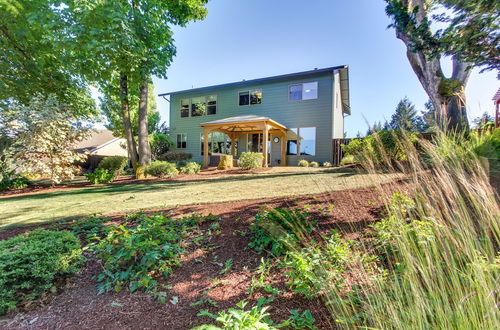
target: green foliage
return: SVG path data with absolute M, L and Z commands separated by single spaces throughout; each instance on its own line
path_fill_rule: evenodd
M 175 164 L 164 161 L 152 161 L 147 167 L 145 173 L 148 175 L 150 175 L 161 178 L 169 178 L 174 176 L 178 174 L 179 172 Z
M 108 234 L 95 247 L 96 254 L 102 261 L 103 271 L 98 277 L 99 284 L 98 289 L 102 292 L 110 290 L 120 291 L 126 286 L 131 292 L 143 288 L 148 292 L 154 292 L 157 282 L 153 276 L 168 277 L 172 272 L 174 267 L 179 265 L 179 257 L 183 251 L 180 244 L 186 232 L 199 224 L 204 218 L 194 216 L 181 219 L 172 219 L 161 216 L 146 217 L 138 215 L 136 220 L 140 223 L 135 227 L 127 228 L 122 225 L 118 226 L 111 226 L 107 228 Z
M 309 163 L 309 167 L 317 168 L 319 167 L 319 163 L 315 161 L 313 161 Z
M 427 126 L 424 121 L 422 117 L 419 116 L 415 107 L 407 97 L 404 97 L 398 104 L 389 124 L 389 128 L 396 130 L 405 130 L 411 132 L 423 132 L 427 130 Z
M 329 162 L 323 162 L 322 165 L 324 167 L 332 167 L 332 164 Z
M 279 256 L 285 253 L 288 245 L 293 245 L 297 243 L 303 234 L 311 234 L 316 223 L 308 219 L 308 214 L 299 209 L 293 210 L 288 210 L 277 208 L 269 211 L 262 211 L 257 214 L 253 223 L 249 228 L 252 234 L 251 240 L 249 246 L 259 252 L 268 251 L 275 256 Z
M 359 163 L 364 162 L 366 158 L 370 159 L 373 163 L 378 164 L 389 161 L 402 161 L 407 160 L 406 156 L 407 154 L 405 148 L 407 148 L 398 141 L 407 139 L 413 143 L 416 143 L 417 139 L 417 135 L 415 133 L 405 132 L 398 130 L 381 130 L 370 135 L 364 138 L 352 140 L 349 144 L 342 146 L 346 157 L 353 157 L 355 163 Z M 353 158 L 347 158 L 344 162 L 345 164 Z
M 268 283 L 268 279 L 271 275 L 272 266 L 270 260 L 268 259 L 261 258 L 261 262 L 255 272 L 257 276 L 253 276 L 251 281 L 250 288 L 246 292 L 249 294 L 253 294 L 258 291 L 261 290 L 272 295 L 273 298 L 281 293 L 278 289 L 273 287 L 272 284 Z
M 337 290 L 341 288 L 343 283 L 343 279 L 340 275 L 345 271 L 345 264 L 350 254 L 349 245 L 342 240 L 336 231 L 331 236 L 326 239 L 326 245 L 312 243 L 301 249 L 296 249 L 287 251 L 283 263 L 287 270 L 285 274 L 289 279 L 287 285 L 291 287 L 294 292 L 303 294 L 309 298 L 315 297 L 332 289 Z
M 309 167 L 310 165 L 310 164 L 307 160 L 303 159 L 301 159 L 300 161 L 299 159 L 298 166 L 301 167 Z
M 115 177 L 114 173 L 108 171 L 108 170 L 102 168 L 98 168 L 93 171 L 95 172 L 85 174 L 85 176 L 90 183 L 95 184 L 99 184 L 108 183 L 112 182 L 115 178 Z
M 272 326 L 272 322 L 269 318 L 270 314 L 266 311 L 270 308 L 266 306 L 265 307 L 255 306 L 249 310 L 245 310 L 245 308 L 248 303 L 243 300 L 236 305 L 239 309 L 231 308 L 227 311 L 222 311 L 215 315 L 203 310 L 197 315 L 210 317 L 222 324 L 221 328 L 208 325 L 204 325 L 193 328 L 193 330 L 225 329 L 232 329 L 236 330 L 253 329 L 266 330 L 275 329 L 277 328 Z
M 240 169 L 247 170 L 251 170 L 261 168 L 263 165 L 263 156 L 261 153 L 251 152 L 242 152 L 238 161 L 238 166 Z
M 45 292 L 53 289 L 57 280 L 75 273 L 83 262 L 82 253 L 79 240 L 74 235 L 67 231 L 53 231 L 38 229 L 0 242 L 0 314 L 3 314 L 16 307 L 19 303 L 35 299 Z
M 185 165 L 180 168 L 180 172 L 183 174 L 198 174 L 201 170 L 201 164 L 200 164 L 196 162 L 187 162 L 186 165 Z
M 0 182 L 0 191 L 4 190 L 19 189 L 24 188 L 31 184 L 30 180 L 22 176 L 17 175 L 14 171 L 9 171 L 11 172 L 6 172 L 2 173 L 2 176 Z
M 101 237 L 106 233 L 104 223 L 110 220 L 109 218 L 93 216 L 87 217 L 89 218 L 74 221 L 69 227 L 72 233 L 78 236 L 82 236 L 88 240 Z
M 340 163 L 342 165 L 347 165 L 354 164 L 356 163 L 356 159 L 355 159 L 354 155 L 345 155 L 342 159 Z
M 314 325 L 315 320 L 312 316 L 309 310 L 302 311 L 298 310 L 292 310 L 290 317 L 281 323 L 274 325 L 272 320 L 269 318 L 270 314 L 268 313 L 269 307 L 258 304 L 250 309 L 245 309 L 248 303 L 244 300 L 235 305 L 239 308 L 229 308 L 228 311 L 221 311 L 216 315 L 202 310 L 197 316 L 208 316 L 221 324 L 221 327 L 210 325 L 202 325 L 194 328 L 191 330 L 216 330 L 225 329 L 244 330 L 248 329 L 269 330 L 275 330 L 280 328 L 301 329 L 317 329 Z
M 103 158 L 99 163 L 98 168 L 106 169 L 109 173 L 113 173 L 115 177 L 124 173 L 124 169 L 127 164 L 128 159 L 127 157 L 119 156 L 110 156 Z
M 160 156 L 159 155 L 159 160 L 167 161 L 168 162 L 173 162 L 178 163 L 176 162 L 186 161 L 192 158 L 192 154 L 190 153 L 185 152 L 181 151 L 169 151 L 164 154 Z
M 158 159 L 163 155 L 168 152 L 170 148 L 174 145 L 174 141 L 172 139 L 168 134 L 158 133 L 154 133 L 149 135 L 151 151 L 152 155 L 154 159 Z

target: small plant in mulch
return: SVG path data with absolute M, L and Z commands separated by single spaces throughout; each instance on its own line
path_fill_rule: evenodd
M 285 245 L 294 245 L 299 243 L 301 234 L 311 234 L 314 228 L 315 221 L 311 221 L 308 217 L 308 213 L 300 209 L 290 210 L 275 208 L 277 209 L 261 211 L 257 214 L 253 223 L 249 228 L 252 234 L 249 246 L 260 253 L 267 251 L 276 256 L 280 256 L 284 254 L 287 249 Z
M 270 307 L 261 305 L 264 300 L 262 300 L 250 309 L 245 309 L 249 302 L 242 301 L 235 305 L 238 308 L 230 308 L 226 311 L 221 311 L 216 315 L 204 310 L 197 315 L 202 316 L 207 316 L 215 320 L 216 322 L 221 324 L 221 327 L 206 324 L 193 328 L 192 330 L 236 329 L 240 330 L 247 329 L 253 329 L 272 330 L 281 328 L 300 329 L 317 329 L 314 325 L 315 320 L 312 316 L 309 310 L 301 312 L 300 310 L 292 310 L 289 318 L 278 324 L 274 323 L 269 312 Z
M 101 293 L 109 290 L 120 291 L 124 288 L 134 291 L 141 289 L 154 294 L 156 290 L 157 282 L 154 278 L 158 276 L 168 277 L 179 264 L 179 259 L 183 251 L 181 243 L 188 233 L 204 221 L 213 217 L 203 217 L 196 215 L 180 219 L 173 219 L 158 215 L 150 217 L 143 215 L 138 219 L 134 218 L 138 223 L 136 227 L 127 228 L 123 225 L 107 227 L 108 234 L 94 247 L 97 257 L 101 259 L 103 271 L 96 279 L 100 282 L 98 288 Z

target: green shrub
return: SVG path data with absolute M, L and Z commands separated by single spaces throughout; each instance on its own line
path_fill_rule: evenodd
M 354 155 L 345 155 L 342 159 L 340 163 L 342 165 L 348 165 L 357 163 L 356 158 L 355 159 Z
M 158 157 L 159 160 L 170 162 L 175 162 L 186 161 L 192 158 L 192 154 L 190 153 L 179 151 L 169 151 Z
M 115 177 L 124 174 L 124 168 L 126 167 L 128 159 L 127 157 L 117 156 L 109 156 L 102 159 L 99 163 L 98 168 L 104 169 L 108 171 L 109 173 L 113 173 Z
M 309 167 L 310 165 L 308 161 L 304 159 L 300 159 L 302 160 L 299 160 L 298 165 L 300 167 Z
M 243 152 L 240 156 L 240 157 L 238 161 L 238 167 L 241 169 L 246 170 L 250 170 L 259 168 L 263 167 L 263 161 L 264 157 L 261 153 L 249 152 Z
M 198 174 L 201 170 L 201 164 L 200 164 L 196 162 L 187 162 L 184 166 L 180 168 L 180 172 L 183 174 Z
M 102 292 L 110 290 L 120 291 L 123 287 L 127 287 L 131 292 L 141 288 L 153 293 L 158 282 L 152 277 L 156 275 L 169 276 L 175 266 L 179 265 L 179 257 L 183 251 L 180 244 L 187 231 L 206 219 L 212 219 L 208 217 L 200 217 L 194 216 L 181 219 L 172 219 L 161 216 L 147 217 L 140 214 L 133 219 L 140 222 L 137 226 L 132 228 L 127 228 L 122 225 L 118 226 L 111 226 L 107 228 L 108 234 L 95 247 L 96 254 L 103 262 L 103 271 L 98 277 L 99 284 L 98 289 Z
M 322 166 L 325 167 L 332 167 L 332 164 L 329 162 L 323 162 Z
M 31 183 L 30 180 L 22 176 L 17 175 L 14 171 L 12 171 L 7 173 L 3 173 L 0 182 L 0 191 L 3 190 L 19 189 L 26 188 Z
M 315 222 L 308 220 L 308 214 L 299 209 L 293 210 L 286 210 L 277 208 L 272 210 L 259 212 L 256 216 L 254 222 L 249 228 L 252 233 L 251 241 L 248 245 L 260 253 L 269 250 L 270 253 L 276 256 L 284 254 L 287 249 L 286 245 L 293 245 L 297 243 L 301 235 L 312 233 Z
M 32 300 L 53 288 L 57 279 L 75 273 L 83 262 L 82 252 L 78 238 L 68 231 L 53 231 L 38 229 L 0 242 L 0 314 L 3 314 L 16 307 L 21 302 Z
M 145 173 L 148 175 L 150 175 L 161 178 L 170 178 L 179 173 L 175 164 L 164 161 L 152 161 L 147 167 Z
M 309 167 L 319 168 L 317 167 L 319 167 L 319 163 L 315 161 L 309 163 Z
M 97 184 L 108 183 L 112 182 L 115 178 L 115 175 L 107 170 L 102 168 L 96 168 L 93 173 L 89 173 L 85 174 L 85 176 L 89 182 L 93 184 Z
M 317 329 L 314 325 L 315 320 L 312 316 L 309 310 L 301 312 L 300 310 L 292 310 L 291 315 L 288 319 L 279 324 L 274 325 L 268 312 L 269 306 L 262 306 L 258 303 L 249 310 L 245 308 L 248 303 L 244 300 L 235 305 L 239 308 L 230 308 L 226 311 L 222 311 L 215 315 L 204 310 L 199 313 L 198 316 L 208 316 L 221 324 L 221 328 L 211 325 L 202 325 L 194 328 L 191 330 L 217 330 L 228 329 L 241 330 L 248 329 L 271 330 L 276 330 L 280 328 L 297 329 L 309 329 L 313 330 Z

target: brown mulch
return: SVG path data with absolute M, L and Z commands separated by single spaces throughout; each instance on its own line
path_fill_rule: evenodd
M 107 184 L 94 185 L 89 182 L 76 183 L 70 184 L 61 184 L 54 186 L 48 183 L 36 183 L 24 188 L 4 191 L 0 191 L 0 199 L 2 198 L 35 194 L 36 193 L 47 193 L 71 189 L 75 189 L 94 186 L 101 186 L 108 185 L 112 186 L 117 185 L 125 185 L 145 183 L 150 183 L 172 181 L 187 181 L 236 175 L 258 173 L 265 172 L 273 169 L 270 167 L 251 170 L 242 170 L 238 169 L 220 170 L 213 168 L 202 169 L 200 173 L 196 174 L 181 174 L 171 178 L 162 179 L 153 177 L 139 180 L 135 179 L 131 176 L 119 176 L 116 180 L 111 183 Z
M 206 309 L 213 313 L 231 307 L 241 300 L 256 301 L 262 294 L 249 295 L 245 292 L 250 286 L 251 280 L 262 256 L 247 247 L 250 240 L 249 235 L 241 236 L 239 231 L 247 231 L 256 213 L 263 207 L 281 207 L 285 208 L 306 207 L 318 223 L 322 231 L 338 229 L 354 237 L 383 215 L 383 204 L 379 191 L 372 189 L 333 192 L 312 196 L 230 202 L 214 204 L 185 206 L 163 210 L 173 216 L 183 216 L 193 213 L 220 215 L 221 235 L 212 235 L 209 244 L 215 249 L 204 250 L 192 246 L 182 257 L 181 264 L 168 279 L 159 280 L 160 288 L 164 285 L 169 286 L 166 305 L 159 303 L 144 293 L 123 291 L 118 293 L 110 292 L 98 296 L 95 277 L 101 270 L 98 261 L 90 259 L 78 274 L 56 294 L 48 298 L 42 303 L 22 311 L 12 312 L 0 320 L 0 328 L 5 329 L 151 329 L 189 329 L 202 323 L 214 323 L 210 318 L 196 316 L 201 309 Z M 273 321 L 279 321 L 288 317 L 292 309 L 310 309 L 320 330 L 334 328 L 327 310 L 318 299 L 309 300 L 287 292 L 270 304 Z M 219 275 L 221 267 L 213 263 L 215 255 L 221 263 L 232 257 L 234 264 L 228 275 Z M 215 308 L 208 305 L 190 306 L 199 300 L 204 290 L 209 290 L 207 297 L 216 301 L 219 306 Z M 0 240 L 34 228 L 23 227 L 0 232 Z M 276 269 L 276 285 L 284 289 L 284 278 Z M 116 215 L 113 220 L 122 221 L 122 215 Z M 391 189 L 383 190 L 388 193 Z M 176 299 L 177 303 L 170 303 Z

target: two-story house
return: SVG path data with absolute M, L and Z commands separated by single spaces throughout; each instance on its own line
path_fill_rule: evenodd
M 263 78 L 161 94 L 158 96 L 169 97 L 170 105 L 170 129 L 175 142 L 175 150 L 192 153 L 194 161 L 204 161 L 205 166 L 209 164 L 211 154 L 233 154 L 236 158 L 243 152 L 248 151 L 264 153 L 264 166 L 296 165 L 300 159 L 319 162 L 332 161 L 332 139 L 344 137 L 344 116 L 350 114 L 348 65 L 327 68 Z

